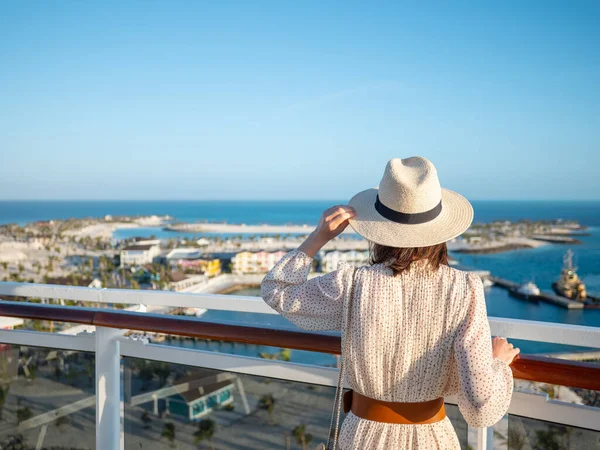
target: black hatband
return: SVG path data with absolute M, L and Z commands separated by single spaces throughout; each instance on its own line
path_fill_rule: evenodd
M 428 222 L 436 218 L 441 213 L 442 207 L 441 201 L 437 206 L 430 210 L 420 213 L 403 213 L 389 208 L 380 202 L 378 195 L 375 204 L 375 208 L 380 215 L 387 219 L 397 223 L 406 224 L 420 224 Z

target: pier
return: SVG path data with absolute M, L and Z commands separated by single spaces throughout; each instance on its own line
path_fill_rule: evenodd
M 582 302 L 576 301 L 567 299 L 567 298 L 547 292 L 542 292 L 537 296 L 533 296 L 531 297 L 537 300 L 544 301 L 569 309 L 583 309 L 586 305 Z M 510 291 L 519 287 L 519 284 L 498 277 L 490 276 L 489 279 L 496 285 Z

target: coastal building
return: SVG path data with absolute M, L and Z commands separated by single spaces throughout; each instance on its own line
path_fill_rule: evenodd
M 197 245 L 202 247 L 210 245 L 211 242 L 208 239 L 204 238 L 199 238 L 196 242 Z
M 219 259 L 198 259 L 194 260 L 181 260 L 177 261 L 177 267 L 178 267 L 187 272 L 193 272 L 201 274 L 204 274 L 209 277 L 213 277 L 221 273 L 221 263 Z
M 244 251 L 238 253 L 233 257 L 231 261 L 232 267 L 232 273 L 240 274 L 249 273 L 254 273 L 256 264 L 255 261 L 255 257 L 253 252 Z
M 152 263 L 156 257 L 160 255 L 160 246 L 157 244 L 133 244 L 122 249 L 120 253 L 121 266 L 140 265 Z
M 197 248 L 183 247 L 179 247 L 170 251 L 166 256 L 167 262 L 170 264 L 177 263 L 182 260 L 196 260 L 202 258 L 202 251 Z
M 365 264 L 368 260 L 369 255 L 369 251 L 359 251 L 355 250 L 345 251 L 339 251 L 324 252 L 320 253 L 321 264 L 323 272 L 329 272 L 337 270 L 339 263 L 343 262 L 358 266 Z
M 136 245 L 156 245 L 160 246 L 160 240 L 158 239 L 149 238 L 141 237 L 134 237 L 128 240 L 128 241 Z
M 168 273 L 168 289 L 172 291 L 178 292 L 184 290 L 193 286 L 197 284 L 206 282 L 208 278 L 206 275 L 196 275 L 188 276 L 181 271 L 175 270 Z
M 57 277 L 47 278 L 45 284 L 57 285 L 70 286 L 87 287 L 92 288 L 102 288 L 102 282 L 97 278 L 84 278 L 76 276 L 67 276 L 65 277 Z
M 267 252 L 263 251 L 255 252 L 244 251 L 236 254 L 232 259 L 232 273 L 240 274 L 259 273 L 265 273 L 272 269 L 277 262 L 287 253 L 282 251 Z
M 212 277 L 221 274 L 221 263 L 219 259 L 213 258 L 203 258 L 203 252 L 197 248 L 177 248 L 170 251 L 166 256 L 167 262 L 171 267 L 183 270 L 185 272 L 193 272 L 206 275 Z
M 232 403 L 234 399 L 233 393 L 234 385 L 231 379 L 217 381 L 215 376 L 210 373 L 199 370 L 191 375 L 181 378 L 174 383 L 178 386 L 188 386 L 189 390 L 175 394 L 165 399 L 166 409 L 169 414 L 179 416 L 191 421 L 195 421 L 205 416 L 214 410 Z

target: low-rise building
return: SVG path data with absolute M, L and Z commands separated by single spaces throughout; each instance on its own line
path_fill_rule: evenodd
M 166 256 L 167 261 L 171 264 L 172 263 L 176 263 L 181 260 L 194 260 L 202 258 L 202 252 L 200 249 L 191 247 L 180 247 L 171 250 Z
M 126 247 L 121 250 L 120 257 L 121 265 L 124 266 L 149 264 L 153 262 L 156 257 L 160 255 L 160 246 L 156 244 L 134 244 Z
M 202 283 L 207 281 L 207 275 L 197 275 L 187 276 L 182 272 L 177 270 L 169 272 L 168 277 L 168 290 L 179 292 L 196 284 Z
M 327 273 L 338 269 L 339 262 L 345 262 L 357 266 L 359 266 L 367 263 L 369 256 L 369 251 L 363 251 L 352 250 L 348 251 L 339 251 L 324 252 L 320 253 L 321 265 L 322 271 Z
M 198 420 L 212 411 L 229 404 L 234 400 L 233 393 L 234 385 L 233 380 L 229 379 L 218 381 L 215 376 L 211 372 L 199 370 L 188 376 L 181 378 L 174 383 L 179 386 L 189 385 L 189 390 L 171 396 L 166 398 L 166 408 L 169 414 L 180 416 L 185 418 L 190 421 L 194 421 Z
M 204 274 L 209 277 L 213 277 L 221 273 L 221 263 L 219 259 L 198 259 L 194 260 L 179 260 L 176 265 L 183 270 L 187 272 L 193 272 L 201 274 Z
M 265 273 L 272 269 L 277 262 L 287 253 L 282 251 L 267 252 L 263 251 L 255 252 L 244 251 L 236 254 L 232 259 L 232 272 L 237 274 L 260 273 Z
M 160 240 L 158 239 L 152 238 L 138 237 L 134 237 L 127 240 L 130 242 L 136 245 L 156 245 L 160 246 Z
M 170 251 L 166 257 L 168 264 L 173 268 L 181 269 L 186 272 L 193 272 L 206 275 L 210 277 L 215 276 L 221 273 L 221 263 L 219 259 L 213 258 L 203 258 L 203 252 L 197 248 L 177 248 Z

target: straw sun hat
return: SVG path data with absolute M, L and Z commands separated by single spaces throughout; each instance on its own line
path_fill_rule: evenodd
M 467 199 L 455 192 L 441 188 L 436 170 L 433 164 L 424 157 L 413 157 L 405 159 L 395 158 L 389 161 L 378 188 L 369 189 L 356 194 L 348 204 L 356 210 L 356 216 L 348 222 L 357 233 L 373 243 L 399 248 L 431 246 L 445 242 L 458 236 L 468 229 L 473 219 L 473 208 Z

